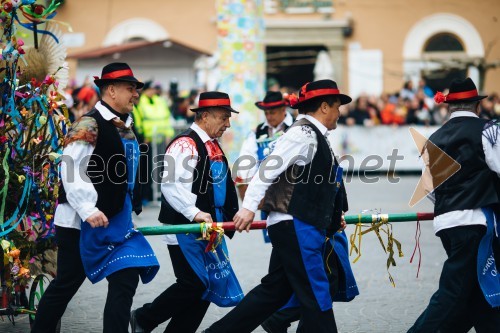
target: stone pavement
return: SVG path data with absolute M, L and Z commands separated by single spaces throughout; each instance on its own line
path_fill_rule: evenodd
M 394 237 L 402 243 L 404 258 L 396 258 L 397 266 L 389 269 L 397 285 L 394 289 L 390 283 L 385 265 L 387 258 L 374 234 L 370 233 L 363 238 L 362 247 L 362 256 L 353 268 L 361 294 L 350 303 L 334 303 L 334 309 L 339 332 L 406 332 L 427 304 L 432 294 L 437 288 L 440 271 L 445 258 L 445 253 L 438 238 L 434 235 L 431 221 L 423 221 L 420 242 L 422 257 L 419 277 L 416 278 L 418 263 L 418 253 L 413 263 L 409 263 L 415 244 L 416 223 L 394 223 Z M 383 178 L 375 184 L 363 184 L 355 177 L 347 186 L 350 208 L 349 214 L 356 214 L 366 209 L 383 209 L 382 213 L 416 211 L 432 211 L 432 206 L 427 200 L 412 208 L 407 206 L 419 177 L 406 176 L 396 184 L 392 184 Z M 228 244 L 232 263 L 244 291 L 248 291 L 259 282 L 266 272 L 271 248 L 269 244 L 263 244 L 261 230 L 238 234 Z M 86 281 L 70 304 L 62 320 L 62 332 L 102 332 L 102 314 L 108 282 L 104 281 L 94 285 Z M 162 236 L 152 236 L 148 238 L 160 260 L 161 268 L 156 278 L 147 285 L 139 285 L 133 306 L 135 308 L 152 300 L 175 280 L 166 247 L 162 242 Z M 29 325 L 26 316 L 18 316 L 16 328 L 7 322 L 0 322 L 0 332 L 29 332 Z M 211 305 L 205 318 L 200 327 L 199 332 L 224 315 L 229 310 Z M 136 221 L 139 226 L 153 225 L 157 224 L 158 207 L 148 207 Z M 348 226 L 346 234 L 351 235 L 355 226 Z M 162 332 L 166 324 L 162 324 L 155 332 Z M 255 332 L 265 332 L 259 328 Z

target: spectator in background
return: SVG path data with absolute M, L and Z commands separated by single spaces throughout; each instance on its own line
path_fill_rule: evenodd
M 82 86 L 77 88 L 73 89 L 71 95 L 73 99 L 74 103 L 72 110 L 73 115 L 75 120 L 79 119 L 85 114 L 89 112 L 95 105 L 99 99 L 99 96 L 95 86 L 91 81 L 89 77 L 86 77 L 84 82 Z
M 413 84 L 411 80 L 409 80 L 405 82 L 399 94 L 402 99 L 413 99 L 415 96 L 415 91 L 413 87 Z
M 380 110 L 378 107 L 378 99 L 374 96 L 369 96 L 367 102 L 367 109 L 370 116 L 370 119 L 372 123 L 372 125 L 380 125 L 381 122 L 380 117 Z
M 481 100 L 480 107 L 480 111 L 479 116 L 480 118 L 489 119 L 489 120 L 494 119 L 495 115 L 494 106 L 494 99 L 489 97 L 485 99 Z
M 496 93 L 492 93 L 490 97 L 493 100 L 494 104 L 494 118 L 496 119 L 500 119 L 500 98 L 498 94 Z
M 138 102 L 136 113 L 134 118 L 136 122 L 137 130 L 144 135 L 144 143 L 161 142 L 167 142 L 173 137 L 174 133 L 170 121 L 171 113 L 165 99 L 157 94 L 157 87 L 153 87 L 151 81 L 145 82 L 145 84 Z
M 274 78 L 269 78 L 267 81 L 268 92 L 269 91 L 276 91 L 274 92 L 280 91 L 280 84 L 278 80 Z
M 199 93 L 197 89 L 191 89 L 188 93 L 188 91 L 181 92 L 180 97 L 180 102 L 178 106 L 178 110 L 179 118 L 175 119 L 185 119 L 188 124 L 192 124 L 194 121 L 195 113 L 189 109 L 196 107 L 196 101 Z
M 349 118 L 354 118 L 354 124 L 357 125 L 373 126 L 373 122 L 368 109 L 368 101 L 366 96 L 361 96 L 357 98 L 354 109 L 349 113 Z M 349 124 L 353 123 L 349 120 Z
M 158 154 L 163 153 L 167 143 L 171 140 L 174 135 L 174 131 L 171 122 L 171 113 L 165 99 L 157 94 L 157 89 L 153 87 L 151 81 L 147 81 L 144 85 L 138 104 L 134 111 L 134 118 L 137 132 L 143 139 L 145 145 L 141 145 L 141 153 L 148 155 L 148 173 L 145 179 L 141 177 L 141 183 L 143 184 L 142 193 L 143 203 L 145 204 L 152 200 L 158 199 L 153 197 L 152 184 L 152 174 L 154 163 L 159 162 L 153 160 L 153 149 L 157 149 Z M 144 170 L 141 170 L 141 175 L 144 176 Z
M 350 110 L 349 109 L 347 106 L 341 106 L 339 109 L 340 114 L 339 117 L 338 124 L 342 125 L 353 126 L 354 124 L 354 118 L 349 117 Z
M 386 125 L 401 125 L 405 123 L 406 119 L 406 111 L 404 108 L 403 101 L 395 96 L 389 98 L 384 108 L 381 112 L 382 123 Z
M 419 91 L 421 89 L 426 96 L 432 99 L 434 96 L 434 92 L 429 86 L 428 87 L 424 78 L 421 78 L 419 81 L 418 87 Z

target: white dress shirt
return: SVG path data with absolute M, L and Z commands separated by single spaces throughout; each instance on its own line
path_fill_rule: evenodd
M 63 155 L 60 170 L 62 182 L 66 193 L 67 203 L 62 203 L 57 206 L 54 218 L 54 224 L 61 227 L 77 229 L 80 230 L 80 226 L 81 220 L 85 221 L 89 216 L 98 211 L 96 206 L 98 195 L 91 181 L 86 174 L 88 160 L 94 149 L 92 145 L 84 141 L 73 141 L 63 149 Z M 98 101 L 95 107 L 103 117 L 107 121 L 118 117 Z M 125 124 L 128 128 L 132 123 L 132 117 L 128 116 Z M 65 163 L 66 159 L 71 159 L 72 163 Z
M 259 204 L 272 182 L 291 165 L 296 164 L 302 166 L 311 162 L 317 150 L 317 139 L 316 132 L 305 126 L 296 126 L 291 128 L 282 136 L 278 138 L 274 149 L 270 155 L 266 158 L 261 167 L 252 179 L 246 192 L 242 207 L 256 213 Z M 290 220 L 294 218 L 291 215 L 279 212 L 270 212 L 267 221 L 267 227 L 285 220 Z M 309 115 L 306 115 L 299 118 L 305 118 L 315 125 L 324 136 L 327 132 L 327 128 L 315 118 Z
M 240 152 L 240 157 L 246 156 L 239 164 L 238 162 L 238 167 L 244 170 L 237 170 L 237 175 L 239 179 L 246 180 L 252 178 L 258 170 L 257 162 L 251 169 L 247 169 L 250 164 L 251 160 L 258 161 L 258 147 L 257 142 L 256 133 L 252 131 L 243 142 Z M 263 124 L 264 127 L 268 127 L 271 131 L 271 137 L 275 135 L 278 131 L 283 131 L 285 125 L 289 127 L 293 122 L 293 118 L 290 113 L 286 112 L 285 118 L 279 125 L 275 127 L 271 127 L 267 121 L 267 119 Z
M 479 209 L 467 210 L 457 210 L 442 214 L 434 217 L 434 231 L 436 233 L 444 229 L 460 226 L 475 225 L 482 225 L 486 226 L 486 218 L 480 207 Z M 494 125 L 483 131 L 482 142 L 486 162 L 490 170 L 494 171 L 500 178 L 500 139 L 493 146 L 488 140 L 484 134 L 488 131 L 494 132 L 498 130 Z M 458 117 L 479 117 L 475 114 L 467 111 L 456 111 L 451 113 L 450 119 Z M 428 159 L 424 162 L 428 164 Z M 426 189 L 428 191 L 433 189 Z
M 196 205 L 197 195 L 192 192 L 193 176 L 193 172 L 197 164 L 198 152 L 195 143 L 190 144 L 191 139 L 182 137 L 175 140 L 170 146 L 165 156 L 166 171 L 163 175 L 164 180 L 161 184 L 161 192 L 175 210 L 185 216 L 189 221 L 193 221 L 195 216 L 201 211 Z M 193 123 L 190 128 L 196 132 L 204 143 L 211 139 L 208 134 L 195 123 Z M 164 241 L 169 245 L 178 245 L 177 239 L 175 234 L 170 234 L 164 236 Z M 175 169 L 171 167 L 172 161 L 175 161 Z M 176 144 L 179 140 L 183 140 L 182 144 Z M 184 163 L 187 163 L 191 168 L 186 168 Z M 175 172 L 170 176 L 169 171 Z

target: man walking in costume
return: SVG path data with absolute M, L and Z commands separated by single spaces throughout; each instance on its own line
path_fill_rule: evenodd
M 231 221 L 238 209 L 238 201 L 227 160 L 217 140 L 230 126 L 231 113 L 239 113 L 231 108 L 229 95 L 219 92 L 205 92 L 200 95 L 198 108 L 192 109 L 196 113 L 194 122 L 188 130 L 175 138 L 167 148 L 165 159 L 165 171 L 161 186 L 162 196 L 162 204 L 159 219 L 162 223 L 179 224 L 221 221 Z M 194 333 L 199 326 L 211 302 L 219 306 L 235 306 L 243 297 L 242 291 L 231 267 L 224 237 L 217 237 L 215 248 L 205 240 L 200 240 L 201 234 L 179 234 L 165 236 L 177 282 L 168 288 L 153 301 L 133 311 L 131 320 L 132 332 L 149 332 L 165 321 L 171 319 L 165 332 L 173 332 Z M 217 268 L 224 270 L 217 273 Z
M 435 199 L 434 217 L 434 228 L 436 235 L 440 238 L 448 257 L 443 266 L 438 289 L 431 298 L 428 306 L 408 331 L 412 333 L 421 332 L 468 332 L 473 326 L 478 333 L 487 332 L 498 332 L 500 325 L 500 278 L 497 261 L 500 248 L 498 236 L 500 213 L 500 130 L 499 123 L 478 118 L 479 101 L 488 96 L 480 96 L 472 80 L 469 78 L 452 82 L 447 96 L 439 92 L 435 98 L 437 103 L 448 103 L 448 108 L 451 114 L 450 120 L 430 137 L 424 149 L 423 157 L 430 173 L 428 193 L 432 191 Z M 444 161 L 446 154 L 460 165 L 460 169 L 447 179 L 449 167 Z
M 323 252 L 327 235 L 331 238 L 334 233 L 341 228 L 341 216 L 344 205 L 336 199 L 343 199 L 336 193 L 344 191 L 341 180 L 342 174 L 325 136 L 329 130 L 336 128 L 340 105 L 349 103 L 352 98 L 340 93 L 336 83 L 330 80 L 322 80 L 303 85 L 297 101 L 291 101 L 291 106 L 297 109 L 306 116 L 294 123 L 286 133 L 278 139 L 273 151 L 261 165 L 259 172 L 251 181 L 243 203 L 243 207 L 236 215 L 234 220 L 238 230 L 248 230 L 263 197 L 262 210 L 269 213 L 267 223 L 272 245 L 270 272 L 262 279 L 261 284 L 251 290 L 239 304 L 223 318 L 212 325 L 206 332 L 212 333 L 233 332 L 243 333 L 252 331 L 272 314 L 286 304 L 293 294 L 298 299 L 305 332 L 337 332 L 332 306 L 329 283 L 324 264 Z
M 59 249 L 57 275 L 43 296 L 38 309 L 33 332 L 53 332 L 67 305 L 87 276 L 93 284 L 105 278 L 109 283 L 104 315 L 103 332 L 127 332 L 131 306 L 140 276 L 144 284 L 151 281 L 160 267 L 154 253 L 144 236 L 134 230 L 131 211 L 141 212 L 140 196 L 134 193 L 139 157 L 138 143 L 131 128 L 133 103 L 138 97 L 137 89 L 143 86 L 134 76 L 129 66 L 124 63 L 112 63 L 103 67 L 101 79 L 96 77 L 95 82 L 100 89 L 102 98 L 89 113 L 73 124 L 65 139 L 61 168 L 62 188 L 54 220 Z
M 294 120 L 292 116 L 286 111 L 287 105 L 289 105 L 288 100 L 284 98 L 281 92 L 268 91 L 263 101 L 259 101 L 255 103 L 256 107 L 264 111 L 266 121 L 256 126 L 255 132 L 250 133 L 243 143 L 240 152 L 240 159 L 244 159 L 240 162 L 241 169 L 237 172 L 236 184 L 241 200 L 244 200 L 244 196 L 249 182 L 257 171 L 259 166 L 265 158 L 270 152 L 278 137 L 280 136 L 290 127 Z M 264 238 L 266 244 L 270 242 L 266 229 L 263 230 Z M 267 219 L 267 214 L 261 211 L 261 220 Z M 246 160 L 250 161 L 251 165 L 242 165 L 241 162 Z
M 243 143 L 240 152 L 240 157 L 247 159 L 252 159 L 257 162 L 250 168 L 245 168 L 242 170 L 238 170 L 236 181 L 239 194 L 242 201 L 249 182 L 257 171 L 260 164 L 270 152 L 270 148 L 277 138 L 285 132 L 292 124 L 294 119 L 286 110 L 288 102 L 280 92 L 268 91 L 264 99 L 255 103 L 256 107 L 264 111 L 266 121 L 257 125 L 255 132 L 250 133 Z

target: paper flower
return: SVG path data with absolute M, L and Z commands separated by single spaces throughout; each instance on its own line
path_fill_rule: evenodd
M 4 258 L 8 258 L 9 262 L 6 267 L 6 272 L 11 272 L 14 282 L 8 280 L 12 278 L 7 274 L 7 283 L 24 287 L 27 283 L 32 271 L 26 266 L 39 264 L 43 269 L 36 272 L 46 272 L 46 262 L 35 258 L 42 258 L 42 253 L 56 248 L 53 236 L 54 231 L 52 223 L 59 190 L 58 162 L 62 153 L 63 139 L 68 126 L 66 105 L 56 103 L 61 100 L 59 91 L 63 90 L 68 77 L 68 68 L 65 62 L 66 50 L 58 41 L 61 34 L 56 25 L 50 22 L 58 5 L 55 0 L 42 2 L 46 7 L 36 3 L 42 0 L 7 0 L 0 3 L 1 19 L 0 52 L 3 61 L 0 66 L 0 79 L 5 87 L 0 97 L 0 161 L 4 161 L 0 173 L 0 188 L 7 192 L 0 197 L 1 214 L 0 243 L 4 252 Z M 46 24 L 39 27 L 38 49 L 23 39 L 16 37 L 21 15 L 33 22 Z M 50 263 L 50 272 L 55 274 L 55 263 Z M 28 29 L 33 26 L 29 24 L 24 27 Z
M 446 101 L 446 98 L 447 96 L 443 94 L 444 93 L 438 91 L 435 95 L 434 97 L 434 101 L 438 104 L 440 104 Z
M 289 94 L 287 97 L 289 105 L 292 107 L 296 106 L 298 104 L 299 100 L 299 98 L 294 94 Z

